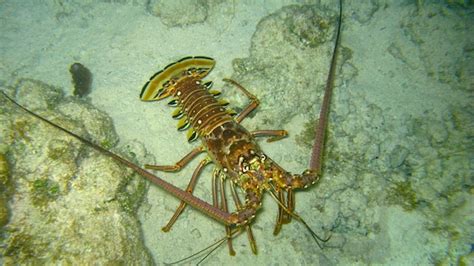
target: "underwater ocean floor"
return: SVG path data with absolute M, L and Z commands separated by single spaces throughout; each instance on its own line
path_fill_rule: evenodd
M 277 213 L 276 202 L 266 195 L 252 227 L 259 255 L 253 255 L 245 233 L 233 240 L 236 256 L 230 256 L 226 244 L 215 250 L 203 263 L 211 265 L 275 265 L 279 264 L 344 265 L 385 264 L 389 265 L 474 264 L 474 174 L 474 116 L 473 112 L 474 40 L 474 5 L 469 1 L 381 1 L 343 1 L 342 41 L 339 53 L 324 160 L 323 176 L 317 185 L 296 193 L 296 211 L 319 236 L 332 238 L 320 249 L 302 224 L 295 221 L 284 225 L 279 235 L 272 235 Z M 242 123 L 248 129 L 286 129 L 289 137 L 274 143 L 259 141 L 265 153 L 291 173 L 300 173 L 306 169 L 314 136 L 312 129 L 318 116 L 334 41 L 338 14 L 337 1 L 181 1 L 134 0 L 112 1 L 21 1 L 0 0 L 0 89 L 21 103 L 51 120 L 139 164 L 174 164 L 198 144 L 187 144 L 186 134 L 178 131 L 166 102 L 141 102 L 139 96 L 142 86 L 155 72 L 184 57 L 197 55 L 213 57 L 218 63 L 206 80 L 212 80 L 233 109 L 240 111 L 248 101 L 244 95 L 221 79 L 232 78 L 260 98 L 260 107 Z M 225 236 L 224 227 L 196 210 L 187 208 L 168 234 L 161 231 L 179 204 L 179 200 L 68 136 L 20 111 L 0 96 L 0 215 L 2 264 L 78 264 L 85 263 L 164 264 L 187 257 Z M 92 75 L 91 91 L 75 96 L 70 69 L 75 62 L 82 64 Z M 184 189 L 202 156 L 178 172 L 155 174 Z M 193 194 L 212 203 L 210 179 L 212 167 L 206 167 Z M 196 265 L 202 256 L 183 262 Z

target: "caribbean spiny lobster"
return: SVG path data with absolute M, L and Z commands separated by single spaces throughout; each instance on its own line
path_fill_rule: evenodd
M 215 61 L 207 57 L 187 57 L 169 65 L 163 70 L 154 75 L 145 85 L 140 96 L 143 101 L 152 101 L 172 97 L 168 104 L 176 108 L 172 116 L 178 119 L 178 130 L 188 130 L 188 141 L 193 141 L 200 137 L 202 145 L 194 149 L 174 166 L 158 166 L 146 165 L 145 168 L 164 171 L 178 171 L 192 159 L 201 152 L 207 152 L 208 156 L 200 163 L 195 171 L 187 188 L 187 192 L 192 193 L 197 177 L 204 166 L 211 162 L 216 165 L 213 175 L 213 195 L 214 207 L 219 207 L 224 211 L 228 211 L 223 184 L 226 178 L 231 178 L 233 199 L 237 206 L 237 211 L 228 216 L 226 224 L 238 226 L 246 225 L 250 239 L 252 250 L 256 252 L 254 241 L 249 224 L 261 204 L 261 198 L 264 191 L 269 191 L 279 204 L 279 214 L 277 223 L 274 233 L 278 233 L 282 224 L 289 222 L 294 212 L 294 189 L 304 188 L 320 179 L 317 171 L 307 170 L 300 175 L 292 175 L 283 169 L 266 155 L 260 148 L 254 138 L 258 136 L 270 136 L 274 139 L 286 136 L 286 130 L 265 130 L 249 132 L 239 124 L 259 103 L 256 97 L 234 81 L 228 80 L 250 98 L 250 103 L 243 111 L 238 114 L 224 107 L 228 102 L 215 99 L 219 92 L 211 89 L 212 83 L 202 81 L 214 67 Z M 187 203 L 183 201 L 173 217 L 163 229 L 168 231 Z M 235 187 L 241 188 L 245 195 L 245 203 L 241 204 Z M 230 253 L 234 252 L 229 240 Z M 232 229 L 227 225 L 227 233 Z M 218 190 L 220 190 L 220 204 Z

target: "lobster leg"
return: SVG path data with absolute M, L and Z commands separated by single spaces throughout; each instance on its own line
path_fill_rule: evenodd
M 218 208 L 224 211 L 224 212 L 228 212 L 227 199 L 226 200 L 225 190 L 224 177 L 219 169 L 214 169 L 212 180 L 213 202 L 214 207 Z M 231 226 L 227 225 L 225 227 L 229 252 L 230 255 L 233 256 L 236 254 L 235 250 L 233 249 L 232 240 L 232 230 Z M 219 196 L 221 200 L 219 207 Z
M 271 138 L 267 139 L 267 142 L 272 142 L 280 140 L 284 138 L 288 135 L 288 132 L 285 130 L 258 130 L 250 132 L 253 137 L 265 137 L 269 136 Z
M 205 158 L 207 159 L 202 160 L 194 171 L 190 181 L 185 191 L 191 194 L 192 194 L 193 191 L 197 181 L 198 176 L 200 175 L 205 166 L 211 162 L 210 158 Z M 168 222 L 162 229 L 162 231 L 166 232 L 170 231 L 171 228 L 183 211 L 187 205 L 186 201 L 181 201 L 180 204 L 172 217 Z
M 251 101 L 249 105 L 234 118 L 237 123 L 239 123 L 253 111 L 260 103 L 257 97 L 244 88 L 244 87 L 235 81 L 231 79 L 223 79 L 223 81 L 228 82 L 234 85 L 244 93 Z M 279 140 L 287 136 L 288 132 L 285 130 L 257 130 L 250 133 L 255 137 L 266 136 L 272 136 L 266 142 L 271 142 Z
M 256 256 L 257 252 L 257 248 L 255 239 L 253 235 L 252 229 L 250 224 L 246 224 L 245 227 L 249 241 L 251 248 L 252 251 Z M 239 198 L 236 190 L 235 185 L 233 182 L 230 182 L 231 187 L 231 191 L 234 202 L 237 208 L 237 210 L 241 210 L 242 208 L 242 204 Z
M 195 148 L 180 160 L 174 165 L 168 165 L 162 166 L 145 164 L 144 168 L 155 170 L 169 172 L 175 172 L 180 170 L 199 154 L 204 151 L 204 146 L 200 146 Z
M 280 232 L 282 225 L 285 224 L 289 223 L 291 220 L 291 215 L 280 206 L 279 207 L 277 221 L 274 230 L 273 234 L 276 235 Z M 280 190 L 278 194 L 278 199 L 281 203 L 286 204 L 287 209 L 291 212 L 293 212 L 295 207 L 294 200 L 294 195 L 293 190 L 288 190 L 287 195 L 286 193 L 287 198 L 285 201 L 285 191 L 281 190 Z
M 235 81 L 231 79 L 223 79 L 223 81 L 228 82 L 232 84 L 242 91 L 250 100 L 250 104 L 234 118 L 237 123 L 239 123 L 260 104 L 260 102 L 257 97 L 244 88 L 244 87 Z

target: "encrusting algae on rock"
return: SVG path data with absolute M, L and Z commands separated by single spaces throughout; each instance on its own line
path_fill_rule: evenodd
M 83 264 L 96 263 L 100 264 L 121 263 L 128 264 L 151 263 L 151 258 L 142 241 L 139 223 L 136 217 L 136 211 L 145 194 L 147 187 L 146 181 L 116 163 L 88 148 L 72 137 L 21 111 L 0 97 L 1 107 L 0 119 L 2 123 L 0 134 L 2 142 L 0 158 L 2 191 L 0 214 L 2 230 L 3 263 L 7 264 Z M 61 90 L 35 80 L 21 79 L 14 88 L 0 88 L 7 93 L 16 95 L 16 100 L 55 123 L 94 141 L 114 146 L 118 140 L 109 117 L 86 102 L 77 100 L 76 97 L 64 97 Z M 133 160 L 146 156 L 146 151 L 135 142 L 118 152 Z M 11 213 L 7 212 L 6 202 L 9 202 Z M 3 196 L 9 194 L 9 200 Z M 9 170 L 6 157 L 11 168 Z
M 10 185 L 11 182 L 9 176 L 9 169 L 7 160 L 4 154 L 0 152 L 0 228 L 4 226 L 8 221 L 9 212 L 7 202 L 8 202 L 8 198 L 11 192 Z

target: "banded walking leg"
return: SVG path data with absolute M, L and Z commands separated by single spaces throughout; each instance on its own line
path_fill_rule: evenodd
M 228 212 L 227 202 L 225 194 L 224 181 L 224 177 L 219 169 L 214 169 L 212 180 L 212 187 L 213 203 L 214 207 L 218 208 L 226 212 Z M 229 252 L 230 255 L 233 256 L 236 254 L 235 250 L 233 249 L 232 240 L 232 230 L 230 226 L 226 225 L 225 227 Z M 219 195 L 221 199 L 221 201 L 219 205 Z
M 256 255 L 257 254 L 257 250 L 256 243 L 250 224 L 246 224 L 245 227 L 249 241 L 251 248 L 252 252 Z M 236 190 L 235 185 L 233 182 L 230 182 L 231 187 L 231 191 L 234 202 L 238 211 L 242 209 L 242 204 Z
M 204 146 L 200 146 L 195 148 L 190 152 L 186 155 L 174 165 L 155 165 L 145 164 L 144 168 L 155 170 L 167 172 L 175 172 L 180 170 L 199 154 L 204 151 Z
M 278 199 L 282 204 L 286 206 L 286 207 L 288 211 L 293 212 L 295 208 L 295 203 L 293 190 L 289 189 L 286 193 L 287 198 L 285 201 L 285 191 L 281 190 L 279 191 L 278 195 Z M 285 210 L 280 206 L 278 206 L 279 208 L 277 217 L 277 221 L 275 226 L 273 234 L 276 235 L 280 232 L 282 225 L 285 224 L 289 223 L 291 220 L 291 215 Z
M 205 158 L 207 159 L 202 160 L 194 171 L 189 183 L 185 191 L 191 194 L 192 194 L 195 186 L 196 185 L 198 176 L 200 175 L 205 166 L 211 162 L 210 158 Z M 162 227 L 162 231 L 166 232 L 170 231 L 171 228 L 183 211 L 187 205 L 188 204 L 181 200 L 180 204 L 175 212 L 172 217 L 164 227 Z
M 232 84 L 242 91 L 251 101 L 234 119 L 239 123 L 253 111 L 260 103 L 257 97 L 244 88 L 244 87 L 235 81 L 230 79 L 223 79 L 223 81 L 228 82 Z M 285 130 L 257 130 L 250 133 L 255 137 L 266 136 L 272 136 L 266 142 L 271 142 L 279 140 L 287 136 L 288 132 Z
M 241 85 L 235 81 L 231 79 L 226 79 L 226 78 L 222 81 L 228 82 L 232 84 L 238 88 L 250 99 L 250 103 L 234 118 L 237 123 L 239 123 L 260 104 L 260 102 L 257 97 L 248 91 Z
M 267 139 L 267 142 L 272 142 L 280 140 L 284 138 L 288 135 L 288 132 L 285 130 L 258 130 L 250 132 L 253 137 L 271 137 Z

